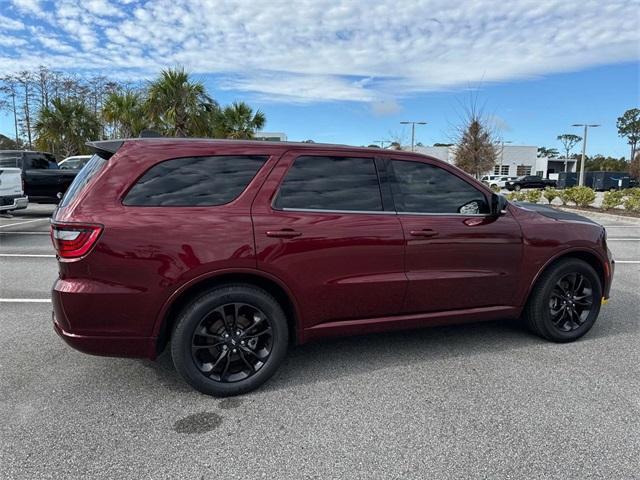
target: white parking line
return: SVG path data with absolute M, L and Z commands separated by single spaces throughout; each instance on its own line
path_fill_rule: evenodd
M 640 260 L 616 260 L 615 263 L 618 264 L 640 264 Z
M 17 257 L 38 258 L 55 258 L 55 255 L 51 254 L 20 254 L 4 253 L 0 253 L 0 257 Z
M 640 241 L 640 238 L 623 238 L 609 237 L 608 236 L 607 241 Z
M 52 301 L 49 299 L 32 299 L 8 298 L 10 299 L 4 298 L 0 298 L 0 303 L 49 303 Z
M 12 223 L 8 224 L 0 225 L 0 229 L 8 227 L 12 227 L 14 226 L 27 224 L 42 221 L 47 221 L 50 219 L 48 218 L 38 218 L 40 219 L 28 220 L 28 221 Z
M 7 231 L 5 232 L 0 232 L 0 235 L 7 235 L 11 234 L 22 235 L 45 235 L 49 236 L 51 234 L 48 232 L 28 231 Z

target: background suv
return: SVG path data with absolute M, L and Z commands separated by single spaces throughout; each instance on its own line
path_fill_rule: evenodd
M 281 363 L 289 342 L 303 343 L 319 338 L 489 319 L 522 317 L 534 332 L 552 341 L 567 342 L 583 336 L 596 321 L 602 298 L 608 296 L 613 270 L 604 228 L 582 217 L 546 208 L 515 206 L 453 166 L 425 156 L 406 152 L 315 144 L 156 138 L 94 142 L 95 155 L 77 176 L 52 218 L 52 238 L 59 257 L 59 276 L 52 290 L 55 329 L 72 346 L 88 353 L 153 358 L 169 344 L 175 367 L 192 386 L 207 394 L 230 395 L 248 391 L 267 381 Z

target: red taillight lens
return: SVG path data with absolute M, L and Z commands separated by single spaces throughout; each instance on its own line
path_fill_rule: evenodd
M 63 258 L 78 258 L 88 253 L 96 242 L 102 231 L 102 226 L 91 224 L 51 224 L 51 236 L 53 244 L 59 256 Z

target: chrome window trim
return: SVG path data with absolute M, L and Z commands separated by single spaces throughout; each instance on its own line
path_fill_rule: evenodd
M 452 213 L 435 213 L 413 212 L 396 212 L 400 215 L 408 215 L 431 216 L 451 216 L 474 217 L 488 217 L 492 214 L 474 214 Z
M 341 214 L 345 213 L 350 214 L 360 214 L 383 215 L 397 215 L 398 213 L 394 211 L 369 211 L 347 210 L 335 210 L 315 209 L 293 208 L 280 208 L 282 209 L 275 208 L 272 204 L 271 208 L 275 211 L 288 212 L 318 213 Z

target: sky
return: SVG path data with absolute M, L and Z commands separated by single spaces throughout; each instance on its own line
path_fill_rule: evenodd
M 398 122 L 405 120 L 427 121 L 427 125 L 417 127 L 416 140 L 426 144 L 451 142 L 469 104 L 477 105 L 502 139 L 518 144 L 559 147 L 556 136 L 562 133 L 582 133 L 572 123 L 602 124 L 589 132 L 588 153 L 628 157 L 628 144 L 616 134 L 615 119 L 629 108 L 640 108 L 640 0 L 483 0 L 467 1 L 435 0 L 269 0 L 0 0 L 0 73 L 46 66 L 82 75 L 103 74 L 118 80 L 147 81 L 164 68 L 181 65 L 204 83 L 221 104 L 243 99 L 267 114 L 266 130 L 286 133 L 289 139 L 360 145 L 398 137 L 409 143 L 410 131 Z M 7 115 L 0 115 L 0 132 L 12 137 L 12 124 Z

